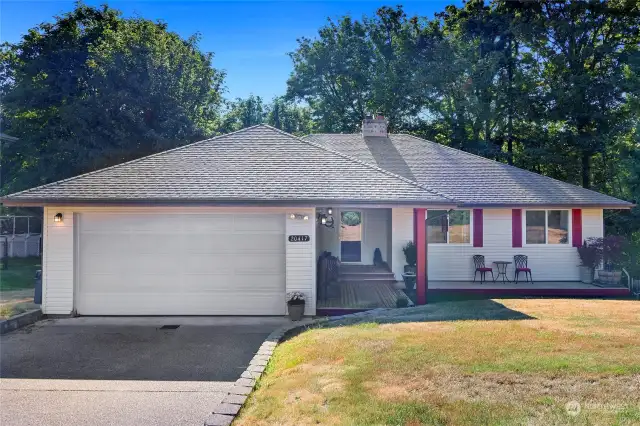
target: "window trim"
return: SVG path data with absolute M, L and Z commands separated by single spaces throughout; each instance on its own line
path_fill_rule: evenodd
M 474 214 L 473 209 L 461 209 L 451 209 L 454 211 L 469 211 L 469 217 L 470 221 L 469 226 L 469 243 L 451 243 L 449 240 L 450 233 L 449 230 L 449 210 L 445 210 L 447 213 L 447 242 L 430 242 L 428 239 L 428 229 L 429 225 L 428 210 L 425 219 L 425 231 L 427 238 L 427 244 L 432 244 L 440 246 L 473 246 L 473 237 L 474 235 L 473 222 L 474 224 L 473 217 Z M 433 209 L 434 211 L 439 209 Z
M 539 247 L 545 247 L 549 246 L 554 247 L 572 247 L 572 209 L 565 209 L 551 208 L 549 209 L 523 209 L 522 219 L 522 246 Z M 549 243 L 548 229 L 548 217 L 549 211 L 568 211 L 568 228 L 567 243 Z M 541 211 L 545 212 L 545 243 L 527 243 L 526 223 L 527 211 Z

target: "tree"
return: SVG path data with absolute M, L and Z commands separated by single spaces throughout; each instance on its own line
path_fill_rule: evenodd
M 531 4 L 525 12 L 530 16 L 531 30 L 524 34 L 527 43 L 544 65 L 543 78 L 548 120 L 558 123 L 557 138 L 569 148 L 566 153 L 579 161 L 582 187 L 592 188 L 592 161 L 595 155 L 605 153 L 608 143 L 621 133 L 628 132 L 625 103 L 632 83 L 626 74 L 630 56 L 637 51 L 640 40 L 640 5 L 634 0 L 598 0 L 561 2 L 547 0 Z
M 0 61 L 0 81 L 3 127 L 20 141 L 4 144 L 2 148 L 2 177 L 3 191 L 7 192 L 60 179 L 143 156 L 187 143 L 214 131 L 224 74 L 211 66 L 212 54 L 202 52 L 197 48 L 198 36 L 185 40 L 167 30 L 167 24 L 137 18 L 125 20 L 118 11 L 105 6 L 98 8 L 78 4 L 73 11 L 30 30 L 17 44 L 3 44 Z
M 365 17 L 359 21 L 347 16 L 335 22 L 331 20 L 319 30 L 318 38 L 314 40 L 303 38 L 298 40 L 298 48 L 290 54 L 294 65 L 294 70 L 288 82 L 287 98 L 308 102 L 320 132 L 354 132 L 358 130 L 364 115 L 379 112 L 386 116 L 391 130 L 402 128 L 403 124 L 412 119 L 419 111 L 420 103 L 414 97 L 421 92 L 413 90 L 414 69 L 410 66 L 414 27 L 400 6 L 395 8 L 381 7 L 373 18 Z
M 302 136 L 313 132 L 313 124 L 310 109 L 306 107 L 299 106 L 293 102 L 289 101 L 284 97 L 275 97 L 271 104 L 267 106 L 267 110 L 266 123 L 291 134 Z
M 227 110 L 222 119 L 222 124 L 220 130 L 225 133 L 260 124 L 265 122 L 266 114 L 266 108 L 261 97 L 251 94 L 248 98 L 244 99 L 238 98 L 234 101 L 227 101 Z

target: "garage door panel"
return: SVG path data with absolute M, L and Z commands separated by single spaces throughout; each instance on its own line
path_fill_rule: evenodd
M 185 227 L 185 232 L 189 234 L 228 232 L 228 230 L 233 229 L 233 216 L 226 214 L 218 214 L 214 215 L 188 215 L 189 226 Z
M 161 274 L 140 276 L 119 274 L 105 274 L 93 275 L 82 282 L 83 287 L 82 295 L 109 294 L 116 294 L 129 296 L 136 293 L 145 294 L 155 292 L 177 292 L 181 285 L 182 276 L 178 274 L 172 275 Z
M 189 236 L 188 236 L 183 245 L 185 251 L 192 254 L 201 254 L 212 255 L 225 254 L 230 252 L 228 241 L 232 238 L 233 234 L 208 234 L 194 234 Z
M 241 299 L 223 295 L 218 296 L 205 293 L 195 293 L 186 295 L 182 293 L 170 293 L 168 294 L 155 294 L 151 295 L 135 294 L 123 300 L 116 295 L 108 294 L 101 294 L 88 298 L 85 302 L 85 309 L 93 315 L 211 315 L 219 312 L 230 315 L 284 315 L 285 311 L 283 299 L 274 297 L 269 295 L 257 294 L 248 295 Z M 166 301 L 180 299 L 180 304 L 168 303 Z
M 98 214 L 80 214 L 80 260 L 77 310 L 82 315 L 205 315 L 284 314 L 285 260 L 284 215 L 228 214 L 193 215 L 187 214 L 156 215 Z
M 282 234 L 236 234 L 230 242 L 229 247 L 230 250 L 235 253 L 241 254 L 245 252 L 258 253 L 270 253 L 274 252 L 283 254 L 285 250 L 284 238 Z
M 245 214 L 246 215 L 240 214 L 234 216 L 234 231 L 237 233 L 263 233 L 284 234 L 285 230 L 285 220 L 283 214 L 271 215 Z

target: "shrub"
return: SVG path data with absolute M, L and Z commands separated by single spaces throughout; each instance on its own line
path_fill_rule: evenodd
M 597 238 L 589 238 L 585 240 L 582 246 L 577 248 L 578 253 L 581 261 L 581 266 L 588 267 L 593 270 L 601 264 L 602 260 L 602 254 L 600 249 L 598 241 L 593 240 L 600 240 Z
M 616 268 L 619 268 L 623 266 L 626 241 L 622 236 L 608 236 L 603 238 L 590 238 L 586 240 L 585 244 L 594 249 L 597 254 L 598 261 L 597 266 L 602 262 L 604 263 L 604 269 L 611 271 Z M 579 252 L 582 260 L 582 255 L 580 251 Z
M 399 308 L 403 308 L 408 307 L 409 303 L 409 302 L 407 298 L 401 297 L 396 300 L 396 307 Z
M 417 250 L 415 245 L 413 241 L 409 241 L 404 245 L 402 249 L 405 256 L 406 262 L 409 266 L 416 266 L 417 260 Z
M 296 291 L 292 292 L 290 292 L 286 294 L 287 303 L 291 305 L 304 304 L 305 302 L 305 297 L 304 293 Z

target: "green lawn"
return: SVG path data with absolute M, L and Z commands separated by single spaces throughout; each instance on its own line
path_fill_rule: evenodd
M 423 309 L 425 321 L 386 324 L 368 323 L 310 330 L 278 346 L 264 376 L 234 425 L 304 425 L 317 424 L 340 425 L 548 425 L 580 424 L 637 425 L 640 421 L 640 305 L 637 301 L 582 300 L 498 300 L 437 303 L 423 308 L 408 308 L 418 312 Z M 570 412 L 566 408 L 571 401 L 580 403 L 580 413 Z M 505 312 L 526 314 L 530 319 L 509 319 Z M 469 313 L 482 320 L 455 320 L 461 317 L 469 317 Z M 449 319 L 442 312 L 452 312 Z
M 0 291 L 6 291 L 34 288 L 34 279 L 36 270 L 41 269 L 41 259 L 38 257 L 29 257 L 27 258 L 9 258 L 8 263 L 8 269 L 0 270 Z

